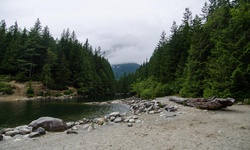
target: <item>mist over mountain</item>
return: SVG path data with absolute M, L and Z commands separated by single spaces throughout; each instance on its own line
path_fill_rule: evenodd
M 116 79 L 120 79 L 126 72 L 126 74 L 130 73 L 134 73 L 140 66 L 139 64 L 135 63 L 126 63 L 122 64 L 118 64 L 112 65 L 112 69 L 114 73 Z

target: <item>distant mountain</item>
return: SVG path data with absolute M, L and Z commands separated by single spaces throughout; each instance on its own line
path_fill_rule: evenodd
M 123 63 L 125 64 L 120 64 L 112 65 L 112 69 L 114 73 L 116 79 L 120 79 L 124 74 L 124 73 L 128 74 L 129 73 L 134 73 L 140 66 L 139 64 L 135 63 Z

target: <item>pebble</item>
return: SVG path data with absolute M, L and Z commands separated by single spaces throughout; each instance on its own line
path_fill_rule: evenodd
M 133 119 L 129 119 L 129 123 L 135 123 L 135 120 Z
M 134 125 L 131 123 L 126 124 L 129 126 L 127 127 L 132 127 Z

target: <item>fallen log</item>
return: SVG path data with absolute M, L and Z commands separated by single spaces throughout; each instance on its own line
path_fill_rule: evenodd
M 183 98 L 173 97 L 168 100 L 173 101 L 180 104 L 192 107 L 195 107 L 201 109 L 213 110 L 217 110 L 222 108 L 226 108 L 226 107 L 234 105 L 235 99 L 231 98 L 225 98 L 227 99 L 219 98 L 214 98 L 216 97 L 205 99 L 207 98 L 189 98 L 191 99 Z

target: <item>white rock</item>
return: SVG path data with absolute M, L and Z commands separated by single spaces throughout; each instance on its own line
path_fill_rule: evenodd
M 120 117 L 117 118 L 113 121 L 116 123 L 122 122 L 122 118 Z
M 135 123 L 135 120 L 133 119 L 129 119 L 129 123 Z
M 111 116 L 110 119 L 110 121 L 114 121 L 116 118 L 117 117 Z
M 135 123 L 141 123 L 143 121 L 139 120 L 136 120 Z
M 113 117 L 120 116 L 120 113 L 118 112 L 113 112 L 109 115 L 111 116 L 115 116 Z
M 136 115 L 132 116 L 132 119 L 138 119 L 138 117 L 139 116 Z
M 154 114 L 156 112 L 153 111 L 149 111 L 149 114 Z

